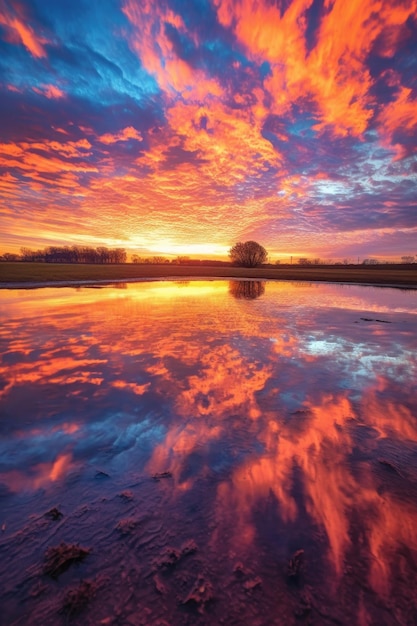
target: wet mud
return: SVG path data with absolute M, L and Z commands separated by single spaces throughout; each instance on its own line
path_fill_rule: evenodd
M 236 297 L 229 285 L 187 286 L 130 286 L 122 297 L 112 289 L 43 295 L 14 293 L 2 314 L 0 339 L 3 357 L 0 371 L 2 411 L 0 430 L 0 623 L 7 625 L 144 625 L 177 626 L 385 625 L 414 625 L 417 610 L 417 401 L 414 388 L 417 377 L 417 306 L 408 293 L 394 299 L 358 288 L 294 286 L 291 292 L 268 286 L 257 298 Z M 390 324 L 362 323 L 361 318 Z

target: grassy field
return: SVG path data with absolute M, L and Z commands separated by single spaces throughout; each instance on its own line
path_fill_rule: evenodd
M 204 278 L 208 277 L 288 280 L 297 281 L 313 281 L 366 283 L 417 287 L 417 265 L 406 266 L 392 265 L 360 266 L 292 266 L 287 265 L 256 268 L 252 269 L 227 266 L 144 265 L 138 264 L 104 265 L 74 264 L 17 263 L 1 262 L 0 267 L 0 288 L 18 286 L 23 287 L 36 286 L 40 283 L 91 282 L 108 282 L 149 278 L 180 278 L 189 277 Z

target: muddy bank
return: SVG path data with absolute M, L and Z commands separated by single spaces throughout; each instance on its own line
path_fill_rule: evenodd
M 155 481 L 152 476 L 132 476 L 129 482 L 120 485 L 110 477 L 107 485 L 97 482 L 90 485 L 88 501 L 76 502 L 58 492 L 53 495 L 61 500 L 59 518 L 34 511 L 19 528 L 3 530 L 0 544 L 2 589 L 1 594 L 2 624 L 120 624 L 147 625 L 276 624 L 411 624 L 417 608 L 417 599 L 411 591 L 417 581 L 416 555 L 412 547 L 404 544 L 391 562 L 389 580 L 391 591 L 385 595 L 372 586 L 369 577 L 373 555 L 368 546 L 359 544 L 363 521 L 352 517 L 349 532 L 356 540 L 345 557 L 341 571 L 337 573 L 328 558 L 328 543 L 319 526 L 306 519 L 282 523 L 274 499 L 259 502 L 252 512 L 258 528 L 255 544 L 250 547 L 234 526 L 220 520 L 214 503 L 217 484 L 215 476 L 201 481 L 191 494 L 178 494 L 171 478 Z M 381 473 L 381 487 L 395 490 L 389 469 L 382 466 L 374 471 Z
M 391 286 L 400 286 L 404 288 L 417 288 L 417 264 L 404 267 L 397 265 L 365 266 L 266 266 L 258 268 L 240 268 L 231 266 L 151 265 L 126 264 L 122 265 L 102 265 L 26 263 L 0 263 L 0 288 L 32 287 L 47 284 L 65 285 L 74 284 L 99 284 L 134 281 L 146 279 L 164 279 L 175 278 L 179 279 L 198 278 L 233 278 L 263 280 L 313 281 Z

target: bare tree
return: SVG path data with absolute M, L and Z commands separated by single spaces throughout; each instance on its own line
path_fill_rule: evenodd
M 248 241 L 244 242 L 237 242 L 229 251 L 229 255 L 233 263 L 239 266 L 248 267 L 258 267 L 267 261 L 268 254 L 264 247 L 254 241 Z
M 0 261 L 4 261 L 11 262 L 19 261 L 20 259 L 19 255 L 15 253 L 11 253 L 7 252 L 0 256 Z

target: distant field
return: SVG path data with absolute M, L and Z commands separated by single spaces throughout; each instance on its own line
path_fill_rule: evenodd
M 67 282 L 71 283 L 104 281 L 108 282 L 149 278 L 157 279 L 162 278 L 201 277 L 264 279 L 363 283 L 417 286 L 417 265 L 406 266 L 390 265 L 364 266 L 290 266 L 286 265 L 251 269 L 228 266 L 158 265 L 125 264 L 115 265 L 25 263 L 19 262 L 15 263 L 1 262 L 0 267 L 0 287 L 11 287 L 19 283 L 20 287 L 36 286 L 40 283 L 56 282 L 61 284 Z

